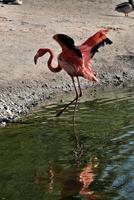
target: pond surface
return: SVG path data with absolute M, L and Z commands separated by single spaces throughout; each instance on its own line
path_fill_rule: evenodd
M 104 200 L 130 200 L 134 198 L 134 86 L 125 89 L 106 92 L 98 98 L 91 100 L 87 97 L 85 101 L 78 105 L 75 117 L 75 123 L 73 123 L 73 106 L 68 109 L 62 116 L 58 118 L 54 117 L 55 113 L 63 106 L 50 105 L 46 108 L 42 107 L 37 111 L 21 120 L 25 123 L 16 123 L 0 129 L 0 200 L 95 200 L 99 199 Z

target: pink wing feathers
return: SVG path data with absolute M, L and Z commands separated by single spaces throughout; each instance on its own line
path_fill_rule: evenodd
M 105 35 L 107 34 L 109 30 L 108 29 L 104 29 L 99 31 L 89 38 L 81 45 L 79 46 L 75 46 L 74 41 L 72 38 L 64 34 L 57 34 L 52 37 L 60 44 L 60 45 L 62 49 L 62 53 L 60 55 L 61 60 L 65 63 L 66 67 L 65 69 L 69 75 L 70 74 L 72 76 L 82 76 L 87 79 L 91 81 L 99 82 L 94 71 L 92 70 L 91 59 L 101 46 L 103 46 L 106 44 L 110 44 L 113 42 Z M 67 67 L 67 63 L 70 67 L 70 73 L 69 71 L 69 67 Z M 72 65 L 72 70 L 71 68 Z
M 107 34 L 109 30 L 107 29 L 104 29 L 100 30 L 92 36 L 86 40 L 83 44 L 79 46 L 79 48 L 82 52 L 86 54 L 85 57 L 87 57 L 89 56 L 89 58 L 92 58 L 97 51 L 98 53 L 98 49 L 106 44 L 110 44 L 108 45 L 112 44 L 112 41 L 105 35 Z M 88 58 L 84 58 L 86 59 Z
M 82 70 L 85 78 L 96 82 L 99 82 L 94 71 L 92 69 L 91 58 L 94 56 L 97 51 L 98 53 L 98 49 L 106 44 L 112 44 L 112 41 L 108 38 L 107 38 L 106 34 L 107 34 L 109 30 L 108 29 L 105 29 L 101 30 L 96 33 L 85 41 L 83 44 L 78 47 L 82 53 L 82 55 L 84 62 L 84 68 Z

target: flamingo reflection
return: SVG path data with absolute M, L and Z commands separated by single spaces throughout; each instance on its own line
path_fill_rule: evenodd
M 81 170 L 80 167 L 77 167 L 73 169 L 66 169 L 68 170 L 58 169 L 57 171 L 56 167 L 54 170 L 54 167 L 50 169 L 49 170 L 48 176 L 49 176 L 48 188 L 48 192 L 50 193 L 54 192 L 54 186 L 55 182 L 59 182 L 57 183 L 61 185 L 61 199 L 59 200 L 73 200 L 82 199 L 83 196 L 86 200 L 95 200 L 98 198 L 96 194 L 95 196 L 93 189 L 92 191 L 91 186 L 96 176 L 95 172 L 94 172 L 98 165 L 99 164 L 97 164 L 93 162 L 88 162 Z

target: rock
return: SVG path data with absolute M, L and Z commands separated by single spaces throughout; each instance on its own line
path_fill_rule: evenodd
M 6 122 L 1 122 L 0 125 L 0 127 L 5 127 L 6 126 Z

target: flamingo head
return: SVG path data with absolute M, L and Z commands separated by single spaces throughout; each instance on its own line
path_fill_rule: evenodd
M 34 63 L 37 64 L 37 61 L 39 57 L 41 57 L 48 52 L 48 49 L 40 48 L 42 49 L 39 49 L 34 57 Z

